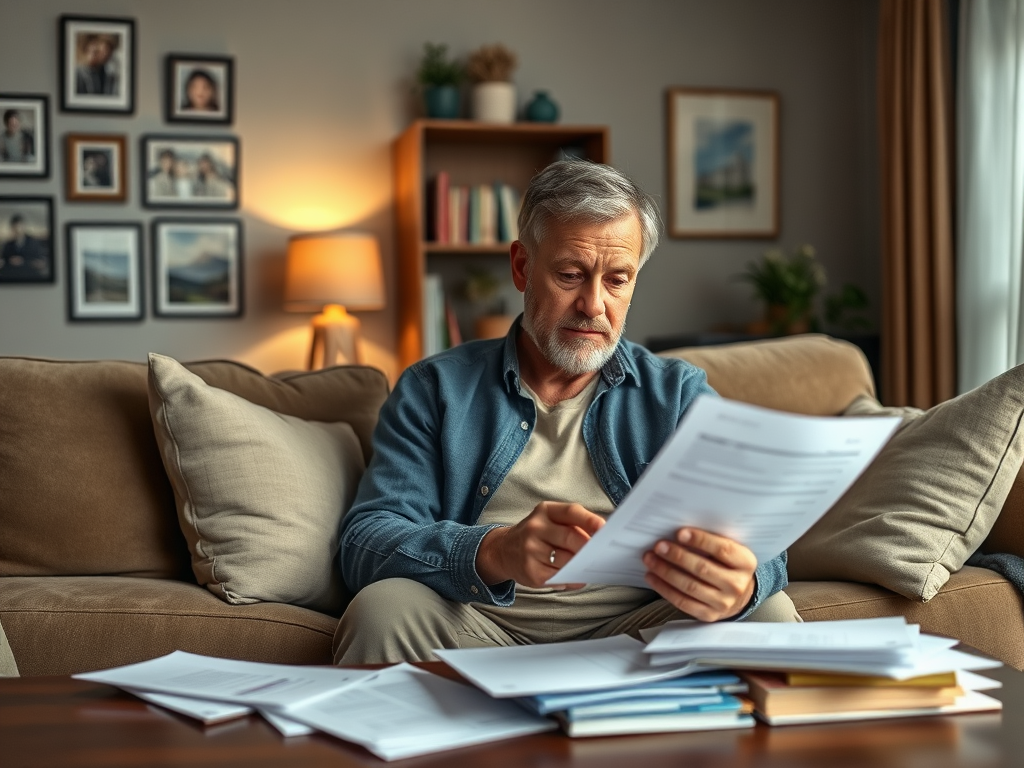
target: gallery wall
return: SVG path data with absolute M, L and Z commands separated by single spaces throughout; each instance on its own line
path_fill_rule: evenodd
M 667 195 L 665 89 L 675 86 L 771 89 L 781 96 L 781 228 L 778 240 L 665 240 L 641 274 L 625 333 L 634 340 L 754 320 L 761 310 L 734 276 L 768 247 L 814 244 L 835 288 L 852 280 L 868 291 L 876 327 L 879 314 L 879 207 L 874 76 L 877 3 L 872 0 L 633 0 L 518 0 L 513 3 L 495 0 L 178 0 L 174 3 L 141 3 L 124 0 L 6 0 L 0 32 L 0 92 L 48 93 L 51 99 L 53 169 L 49 180 L 0 181 L 0 195 L 54 195 L 58 275 L 55 285 L 0 285 L 0 355 L 142 360 L 152 350 L 182 359 L 233 358 L 268 371 L 302 367 L 309 337 L 308 317 L 281 310 L 286 239 L 293 233 L 346 227 L 373 232 L 382 244 L 390 308 L 361 314 L 367 360 L 394 375 L 396 311 L 390 143 L 417 112 L 412 78 L 425 41 L 445 42 L 460 56 L 484 44 L 502 42 L 517 53 L 521 62 L 515 76 L 521 103 L 542 87 L 561 105 L 562 122 L 611 126 L 611 161 L 664 201 Z M 147 133 L 230 134 L 241 140 L 241 217 L 245 227 L 246 313 L 241 319 L 153 319 L 151 312 L 139 323 L 72 323 L 67 320 L 64 224 L 70 221 L 134 221 L 146 225 L 160 213 L 140 205 L 139 137 Z M 135 115 L 124 117 L 59 112 L 57 21 L 60 14 L 128 16 L 137 20 L 137 95 Z M 235 125 L 220 129 L 163 122 L 163 58 L 170 52 L 231 55 L 237 64 Z M 129 198 L 125 205 L 65 201 L 63 136 L 70 132 L 127 134 L 129 151 Z

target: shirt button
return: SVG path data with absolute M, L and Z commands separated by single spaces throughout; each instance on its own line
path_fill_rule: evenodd
M 529 425 L 527 421 L 522 421 L 520 427 L 521 425 L 521 429 L 525 431 L 529 429 Z
M 480 492 L 482 496 L 487 496 L 489 492 L 489 487 L 485 485 L 481 487 Z
M 478 594 L 479 590 L 478 589 L 475 585 L 471 585 L 470 590 L 473 595 Z

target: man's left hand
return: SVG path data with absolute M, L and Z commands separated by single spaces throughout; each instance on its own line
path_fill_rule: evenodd
M 680 610 L 701 621 L 712 622 L 731 617 L 741 612 L 750 601 L 755 586 L 754 573 L 757 566 L 756 558 L 748 548 L 730 539 L 698 529 L 684 528 L 678 531 L 674 541 L 659 540 L 652 551 L 645 553 L 643 561 L 648 570 L 645 579 L 654 590 Z

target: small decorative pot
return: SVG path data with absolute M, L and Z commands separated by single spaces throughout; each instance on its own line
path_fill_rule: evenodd
M 547 91 L 543 90 L 538 90 L 526 108 L 525 115 L 527 120 L 534 122 L 553 123 L 558 120 L 560 111 L 558 104 L 549 97 Z
M 454 85 L 444 85 L 440 86 L 425 86 L 424 91 L 424 99 L 427 116 L 431 118 L 448 119 L 454 119 L 460 116 L 461 101 L 459 88 Z
M 515 121 L 516 107 L 516 95 L 515 86 L 508 82 L 484 82 L 474 85 L 472 92 L 472 113 L 473 119 L 484 122 L 499 123 L 511 123 Z

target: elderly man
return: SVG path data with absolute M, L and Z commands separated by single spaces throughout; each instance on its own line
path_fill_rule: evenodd
M 785 555 L 759 565 L 746 546 L 706 531 L 682 527 L 673 540 L 659 541 L 644 557 L 649 589 L 610 585 L 545 586 L 546 581 L 598 531 L 666 441 L 695 397 L 711 391 L 703 371 L 685 362 L 657 357 L 621 337 L 638 273 L 658 242 L 661 221 L 655 203 L 624 175 L 605 165 L 563 160 L 547 167 L 530 182 L 519 217 L 520 239 L 510 246 L 512 278 L 524 297 L 525 311 L 503 340 L 469 342 L 406 369 L 383 409 L 374 438 L 374 455 L 343 525 L 340 556 L 345 580 L 356 593 L 335 634 L 335 663 L 346 664 L 430 659 L 433 649 L 550 642 L 636 632 L 677 618 L 800 621 L 786 594 Z

